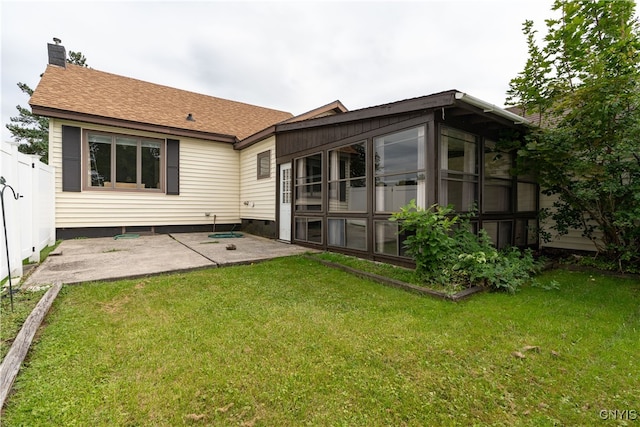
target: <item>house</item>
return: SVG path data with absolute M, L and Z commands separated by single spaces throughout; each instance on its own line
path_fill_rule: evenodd
M 537 246 L 538 187 L 532 177 L 512 177 L 509 172 L 515 160 L 512 153 L 498 151 L 497 142 L 502 138 L 521 138 L 530 124 L 526 119 L 457 90 L 453 90 L 349 112 L 338 100 L 296 117 L 289 113 L 184 91 L 64 63 L 64 47 L 49 44 L 50 62 L 30 101 L 34 114 L 50 117 L 50 164 L 56 167 L 56 226 L 59 239 L 80 236 L 110 236 L 127 232 L 150 231 L 158 233 L 223 229 L 239 225 L 245 230 L 297 244 L 396 262 L 407 262 L 396 223 L 388 221 L 391 214 L 414 198 L 422 208 L 436 203 L 451 204 L 461 213 L 477 207 L 473 225 L 487 230 L 499 248 L 508 245 Z
M 247 144 L 240 150 L 234 146 L 240 141 L 276 123 L 293 118 L 290 113 L 212 97 L 136 80 L 66 63 L 64 46 L 49 44 L 49 63 L 30 101 L 33 113 L 50 118 L 50 141 L 49 164 L 56 167 L 56 226 L 58 238 L 110 236 L 127 232 L 169 232 L 211 230 L 215 224 L 219 231 L 242 223 L 245 218 L 260 224 L 263 231 L 274 236 L 275 225 L 275 141 L 273 137 Z M 341 104 L 335 103 L 311 113 L 324 115 L 347 110 Z

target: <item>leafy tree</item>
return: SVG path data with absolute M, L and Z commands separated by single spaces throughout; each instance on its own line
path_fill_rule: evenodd
M 591 239 L 599 253 L 616 262 L 621 270 L 640 262 L 640 41 L 638 20 L 634 16 L 635 2 L 628 0 L 556 0 L 552 8 L 561 18 L 547 20 L 547 33 L 539 47 L 532 21 L 524 22 L 523 31 L 527 38 L 529 57 L 523 71 L 510 81 L 507 103 L 524 107 L 525 112 L 539 119 L 542 126 L 528 137 L 526 145 L 519 152 L 523 167 L 534 168 L 544 193 L 558 196 L 553 209 L 541 213 L 553 219 L 552 229 L 561 235 L 572 229 L 582 230 L 582 235 Z
M 6 125 L 15 141 L 20 143 L 18 147 L 19 151 L 26 154 L 33 154 L 40 155 L 42 161 L 46 163 L 48 159 L 49 119 L 41 116 L 35 115 L 27 108 L 18 105 L 16 107 L 18 111 L 18 116 L 10 118 L 11 123 Z M 67 63 L 88 67 L 86 63 L 86 59 L 81 52 L 70 51 L 68 55 Z M 17 84 L 21 91 L 31 97 L 34 91 L 25 83 L 19 82 Z

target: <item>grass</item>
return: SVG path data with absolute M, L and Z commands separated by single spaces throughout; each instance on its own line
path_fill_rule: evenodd
M 52 252 L 57 248 L 62 241 L 63 240 L 56 240 L 54 244 L 49 246 L 44 247 L 40 252 L 40 258 L 41 262 L 45 260 L 49 255 Z M 25 265 L 34 264 L 27 258 L 22 261 L 23 265 Z
M 445 295 L 453 295 L 465 289 L 465 287 L 458 284 L 443 285 L 436 283 L 427 283 L 416 274 L 414 269 L 410 269 L 386 263 L 372 261 L 352 256 L 337 253 L 327 252 L 311 253 L 309 256 L 369 273 L 425 288 L 439 292 Z
M 640 282 L 567 271 L 545 272 L 539 283 L 559 282 L 560 289 L 547 291 L 539 287 L 526 287 L 515 296 L 486 292 L 459 304 L 426 298 L 355 277 L 305 258 L 291 257 L 258 264 L 129 281 L 63 287 L 19 377 L 3 414 L 3 425 L 246 425 L 588 425 L 600 423 L 600 410 L 640 410 Z M 526 346 L 537 346 L 539 351 L 525 351 Z M 526 358 L 514 357 L 514 352 L 521 352 Z
M 24 322 L 45 292 L 45 290 L 34 292 L 18 292 L 13 295 L 14 310 L 12 312 L 10 297 L 8 293 L 2 295 L 0 302 L 0 360 L 3 359 L 8 352 L 13 342 Z
M 42 290 L 34 292 L 18 292 L 13 294 L 13 312 L 11 308 L 11 295 L 10 297 L 8 286 L 0 293 L 0 361 L 6 355 L 24 322 L 45 292 L 47 290 Z M 47 258 L 52 251 L 56 249 L 61 242 L 59 239 L 55 244 L 44 248 L 40 252 L 40 259 L 43 260 Z M 8 280 L 8 276 L 0 282 L 0 286 L 4 286 Z M 28 259 L 24 259 L 23 265 L 31 264 Z
M 318 253 L 311 253 L 310 256 L 324 260 L 343 265 L 371 273 L 390 278 L 417 285 L 425 285 L 416 276 L 413 270 L 385 263 L 374 262 L 352 256 L 329 252 L 320 252 Z

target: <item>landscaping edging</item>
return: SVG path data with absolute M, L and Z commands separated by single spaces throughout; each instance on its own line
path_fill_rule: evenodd
M 0 365 L 0 408 L 3 407 L 19 371 L 21 365 L 29 349 L 35 335 L 42 322 L 62 287 L 62 283 L 58 282 L 51 287 L 43 296 L 29 315 L 25 321 L 20 331 L 13 342 L 11 347 Z
M 422 295 L 426 295 L 442 299 L 453 301 L 458 301 L 485 290 L 485 288 L 478 286 L 474 286 L 463 290 L 452 295 L 437 291 L 427 288 L 408 283 L 360 270 L 340 264 L 306 255 L 304 257 L 321 263 L 326 266 L 344 271 L 359 277 L 370 279 L 385 285 L 395 287 L 404 290 Z

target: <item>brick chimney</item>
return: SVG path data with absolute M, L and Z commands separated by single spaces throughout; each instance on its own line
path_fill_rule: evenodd
M 58 66 L 66 68 L 66 51 L 65 47 L 60 44 L 61 40 L 54 37 L 53 40 L 55 44 L 47 43 L 48 50 L 48 54 L 49 64 Z

